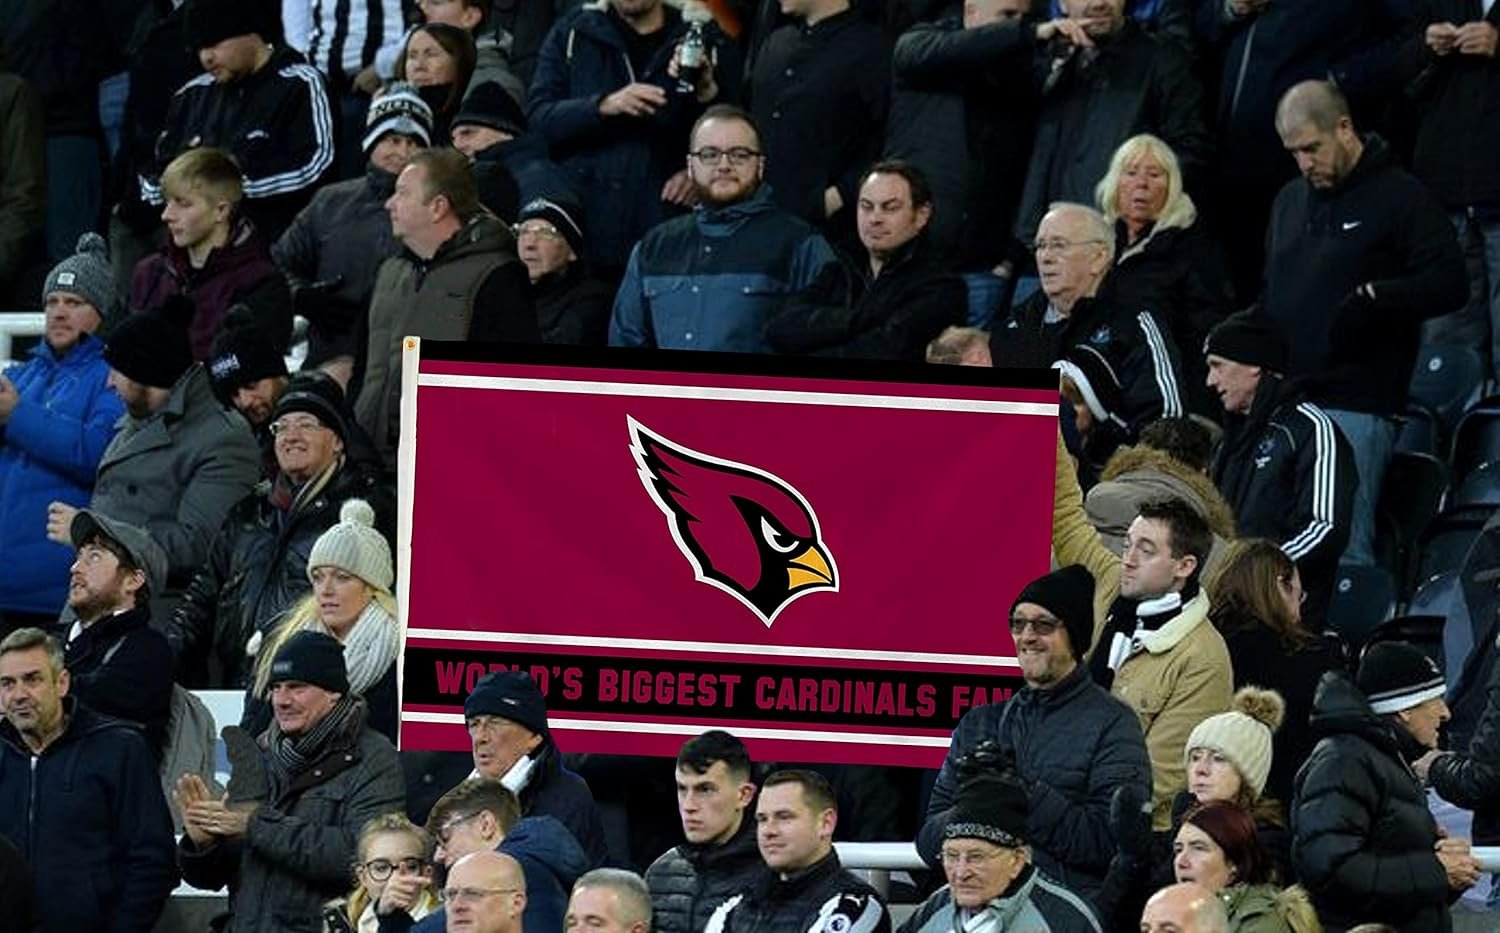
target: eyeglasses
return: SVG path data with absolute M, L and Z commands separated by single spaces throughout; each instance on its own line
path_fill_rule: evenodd
M 1032 244 L 1032 251 L 1037 254 L 1054 253 L 1063 252 L 1074 247 L 1087 244 L 1101 244 L 1107 241 L 1098 238 L 1075 241 L 1071 241 L 1060 238 L 1039 240 Z
M 1043 637 L 1051 636 L 1063 623 L 1056 618 L 1046 617 L 1035 619 L 1024 619 L 1013 617 L 1009 621 L 1009 629 L 1013 637 L 1019 637 L 1029 625 L 1036 634 Z
M 550 240 L 559 238 L 563 235 L 553 226 L 549 224 L 517 224 L 512 226 L 512 232 L 517 239 L 528 235 Z
M 304 435 L 320 429 L 327 430 L 326 426 L 314 418 L 294 419 L 282 418 L 270 423 L 269 427 L 273 436 L 296 433 Z
M 999 857 L 1008 850 L 1004 849 L 993 851 L 986 851 L 974 850 L 958 851 L 942 850 L 941 855 L 941 861 L 946 866 L 965 866 L 980 867 Z
M 477 817 L 485 811 L 481 810 L 464 815 L 450 818 L 436 831 L 435 836 L 438 843 L 446 847 L 450 842 L 452 832 L 461 824 Z
M 367 875 L 374 881 L 381 882 L 388 880 L 398 868 L 409 874 L 420 874 L 430 865 L 425 859 L 414 857 L 408 857 L 395 862 L 385 859 L 377 859 L 364 863 L 362 867 Z
M 458 888 L 445 888 L 440 892 L 444 903 L 453 904 L 464 902 L 473 903 L 482 900 L 487 897 L 502 894 L 511 894 L 516 893 L 521 889 L 511 888 L 493 888 L 462 887 Z
M 732 165 L 738 167 L 744 166 L 762 155 L 759 151 L 743 147 L 736 147 L 728 149 L 721 149 L 717 147 L 704 147 L 687 154 L 701 163 L 709 165 L 717 165 L 723 158 L 727 157 Z

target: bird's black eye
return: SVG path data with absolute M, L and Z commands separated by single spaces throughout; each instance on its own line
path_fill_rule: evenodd
M 798 541 L 787 533 L 779 531 L 771 525 L 765 516 L 760 519 L 761 532 L 767 544 L 774 550 L 780 553 L 789 553 L 797 547 Z

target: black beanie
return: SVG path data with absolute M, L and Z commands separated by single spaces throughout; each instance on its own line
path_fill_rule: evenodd
M 1026 828 L 1029 810 L 1029 796 L 1023 784 L 1009 771 L 984 770 L 971 776 L 960 784 L 954 805 L 950 811 L 943 833 L 944 839 L 975 838 L 1001 846 L 1014 848 L 1025 844 Z
M 1211 330 L 1204 344 L 1204 356 L 1212 354 L 1234 362 L 1257 367 L 1276 373 L 1284 373 L 1287 367 L 1289 351 L 1284 335 L 1264 316 L 1250 311 L 1242 311 L 1231 315 Z
M 1011 614 L 1020 603 L 1032 603 L 1046 609 L 1063 622 L 1068 633 L 1074 658 L 1081 659 L 1092 646 L 1094 623 L 1093 604 L 1095 581 L 1089 570 L 1080 564 L 1073 564 L 1034 580 L 1023 589 L 1011 606 Z
M 288 371 L 283 356 L 277 351 L 274 340 L 262 328 L 250 323 L 232 323 L 243 306 L 237 305 L 231 308 L 226 318 L 226 327 L 215 338 L 207 365 L 208 372 L 217 394 L 222 398 L 230 399 L 238 389 L 266 378 L 288 376 Z
M 465 125 L 479 125 L 500 131 L 514 137 L 524 135 L 527 125 L 525 115 L 518 103 L 501 85 L 493 81 L 487 81 L 476 85 L 467 92 L 450 124 L 450 129 Z
M 320 687 L 331 692 L 345 694 L 350 691 L 343 646 L 330 634 L 306 629 L 294 633 L 277 651 L 273 659 L 268 682 L 274 684 L 279 682 L 294 681 Z
M 1443 674 L 1434 661 L 1420 650 L 1405 642 L 1379 642 L 1369 648 L 1361 659 L 1357 676 L 1357 686 L 1369 701 L 1373 711 L 1380 715 L 1391 714 L 1412 708 L 1432 699 L 1444 696 L 1446 685 Z
M 195 51 L 215 45 L 226 39 L 253 34 L 268 38 L 267 21 L 269 7 L 265 0 L 187 0 L 183 13 L 183 33 L 189 49 Z
M 345 398 L 338 384 L 330 377 L 322 373 L 299 373 L 290 381 L 274 407 L 272 417 L 273 422 L 285 414 L 293 412 L 302 412 L 311 414 L 347 444 L 348 440 L 348 426 L 343 414 Z
M 489 672 L 481 678 L 465 701 L 464 714 L 466 718 L 482 715 L 492 715 L 513 721 L 539 735 L 546 736 L 548 731 L 545 701 L 535 682 L 527 672 L 502 670 Z
M 1122 414 L 1124 398 L 1122 387 L 1112 366 L 1096 348 L 1081 343 L 1069 349 L 1064 358 L 1053 363 L 1052 367 L 1071 379 L 1078 389 L 1095 421 L 1101 423 L 1112 423 L 1123 429 L 1128 426 Z
M 187 331 L 197 310 L 190 299 L 178 295 L 170 298 L 159 308 L 148 309 L 127 315 L 112 328 L 105 338 L 104 358 L 111 367 L 136 383 L 154 388 L 171 389 L 194 362 Z
M 518 225 L 523 224 L 529 219 L 542 219 L 552 224 L 564 238 L 572 249 L 574 255 L 581 258 L 584 254 L 584 238 L 581 207 L 563 200 L 540 197 L 527 202 L 520 210 L 517 221 Z

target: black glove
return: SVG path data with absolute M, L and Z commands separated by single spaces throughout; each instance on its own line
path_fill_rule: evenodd
M 1148 861 L 1152 855 L 1152 802 L 1151 797 L 1132 784 L 1125 784 L 1116 788 L 1111 797 L 1109 819 L 1111 831 L 1115 838 L 1118 852 L 1123 856 L 1138 864 Z
M 269 781 L 263 756 L 255 738 L 246 730 L 236 725 L 229 725 L 221 729 L 221 735 L 226 747 L 226 755 L 230 764 L 230 779 L 226 788 L 230 803 L 263 802 L 269 797 Z
M 955 762 L 955 776 L 960 787 L 976 778 L 997 773 L 1015 771 L 1015 759 L 1013 751 L 1004 747 L 998 742 L 992 739 L 986 739 L 978 744 L 969 752 Z

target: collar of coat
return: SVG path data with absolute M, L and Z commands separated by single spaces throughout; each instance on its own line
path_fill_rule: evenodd
M 1148 653 L 1159 654 L 1171 651 L 1200 625 L 1207 624 L 1210 602 L 1206 593 L 1199 590 L 1166 621 L 1153 629 L 1140 629 L 1133 636 Z

